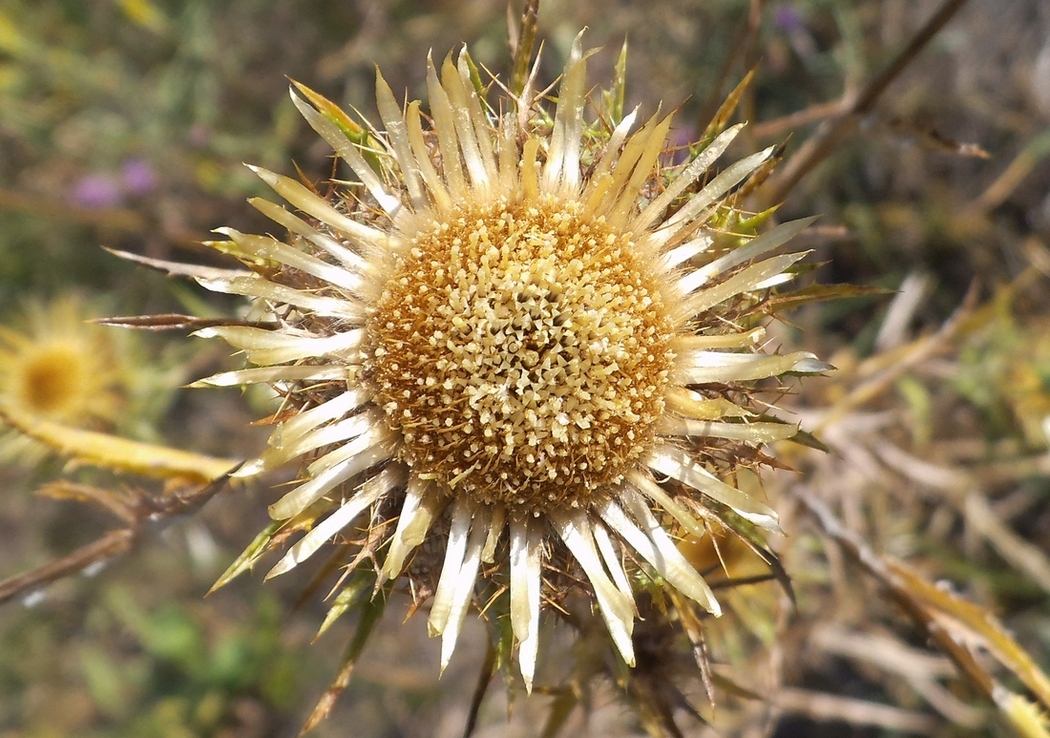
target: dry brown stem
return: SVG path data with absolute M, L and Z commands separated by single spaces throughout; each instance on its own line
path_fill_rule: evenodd
M 64 496 L 101 505 L 127 523 L 124 527 L 109 531 L 96 540 L 79 548 L 67 555 L 24 573 L 0 581 L 0 605 L 16 598 L 30 596 L 48 585 L 65 577 L 76 574 L 132 551 L 177 518 L 197 511 L 224 486 L 228 478 L 228 474 L 203 485 L 185 486 L 159 496 L 143 494 L 120 495 L 93 488 L 87 494 L 79 486 L 66 488 Z
M 947 0 L 883 71 L 870 80 L 856 97 L 844 99 L 841 104 L 841 112 L 825 121 L 766 185 L 761 194 L 765 203 L 781 203 L 791 192 L 797 183 L 855 131 L 864 115 L 868 114 L 888 87 L 918 55 L 925 46 L 948 22 L 968 0 Z

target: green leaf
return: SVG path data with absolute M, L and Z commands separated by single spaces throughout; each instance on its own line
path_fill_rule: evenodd
M 255 563 L 267 550 L 270 542 L 282 523 L 278 521 L 274 521 L 261 531 L 249 545 L 225 571 L 207 593 L 209 594 L 224 586 L 236 577 L 253 567 Z
M 776 213 L 780 206 L 776 205 L 767 209 L 748 218 L 739 221 L 734 227 L 734 232 L 741 234 L 752 234 L 757 233 L 758 229 L 773 215 Z
M 474 88 L 484 107 L 485 104 L 486 88 L 484 84 L 479 70 L 469 53 L 464 49 L 462 56 L 466 63 L 469 71 L 469 77 Z
M 369 570 L 361 570 L 353 578 L 349 584 L 341 589 L 327 613 L 315 639 L 323 635 L 332 624 L 348 610 L 360 604 L 365 594 L 374 587 L 375 579 L 374 573 Z
M 368 132 L 361 126 L 352 120 L 339 106 L 310 88 L 292 79 L 291 84 L 323 115 L 332 122 L 352 141 L 360 145 L 365 143 L 368 137 Z
M 134 691 L 133 686 L 129 684 L 111 655 L 98 645 L 87 643 L 79 648 L 80 671 L 97 709 L 109 719 L 125 719 L 130 709 L 134 709 L 134 700 L 130 699 L 129 690 Z
M 825 453 L 830 453 L 830 448 L 821 441 L 818 437 L 811 433 L 800 429 L 797 433 L 786 441 L 806 447 L 815 449 Z
M 625 39 L 614 68 L 614 78 L 611 87 L 602 93 L 603 108 L 609 120 L 610 124 L 614 127 L 622 121 L 623 117 L 626 83 L 627 43 Z

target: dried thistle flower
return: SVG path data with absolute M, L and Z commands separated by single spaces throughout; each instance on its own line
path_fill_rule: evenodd
M 772 148 L 744 158 L 704 181 L 740 127 L 717 132 L 683 165 L 666 165 L 663 154 L 672 116 L 656 115 L 639 125 L 637 111 L 621 117 L 610 104 L 592 121 L 587 116 L 586 53 L 578 37 L 565 67 L 553 112 L 530 86 L 490 106 L 468 53 L 428 66 L 429 118 L 416 100 L 401 108 L 381 75 L 377 75 L 377 103 L 384 130 L 359 127 L 328 101 L 300 86 L 294 104 L 357 177 L 328 199 L 288 177 L 252 168 L 303 217 L 259 198 L 251 203 L 290 233 L 290 241 L 220 229 L 231 240 L 212 244 L 240 259 L 251 271 L 223 275 L 201 270 L 196 279 L 212 290 L 251 297 L 264 317 L 258 324 L 206 327 L 197 334 L 225 339 L 256 366 L 203 379 L 211 386 L 271 383 L 285 399 L 267 450 L 242 476 L 307 458 L 303 481 L 269 508 L 285 536 L 304 531 L 270 573 L 289 572 L 332 540 L 356 543 L 338 548 L 338 563 L 375 561 L 376 587 L 405 576 L 418 603 L 432 596 L 428 628 L 442 639 L 442 669 L 449 662 L 468 607 L 484 585 L 492 612 L 509 618 L 522 678 L 531 690 L 536 664 L 541 607 L 581 590 L 593 597 L 619 654 L 634 665 L 635 590 L 667 585 L 715 616 L 721 609 L 706 582 L 675 545 L 677 537 L 707 535 L 704 519 L 732 517 L 736 524 L 776 530 L 776 515 L 765 503 L 727 483 L 735 467 L 756 464 L 758 445 L 793 435 L 796 427 L 758 417 L 750 382 L 783 374 L 820 372 L 828 367 L 810 353 L 768 354 L 757 350 L 764 331 L 756 324 L 767 289 L 787 281 L 801 253 L 771 255 L 809 222 L 796 220 L 754 237 L 755 224 L 733 206 L 733 189 L 767 167 Z M 244 570 L 273 542 L 275 526 L 232 569 Z

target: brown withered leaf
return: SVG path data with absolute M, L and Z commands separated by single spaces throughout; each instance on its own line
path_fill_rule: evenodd
M 756 190 L 768 179 L 779 165 L 783 159 L 790 136 L 778 146 L 772 154 L 745 182 L 737 191 L 735 195 L 740 200 L 747 198 L 750 194 Z
M 127 492 L 116 492 L 84 484 L 75 483 L 67 480 L 58 480 L 46 484 L 35 492 L 39 496 L 57 500 L 69 500 L 82 503 L 94 504 L 107 510 L 112 514 L 127 524 L 132 524 L 135 519 L 135 507 L 136 501 L 134 495 Z
M 156 534 L 172 521 L 194 512 L 224 487 L 230 477 L 228 473 L 203 485 L 189 485 L 158 496 L 152 496 L 145 493 L 129 495 L 125 506 L 105 496 L 104 491 L 81 485 L 53 485 L 45 492 L 54 496 L 95 502 L 108 508 L 127 523 L 124 527 L 112 530 L 69 554 L 28 571 L 0 581 L 0 605 L 17 597 L 28 597 L 60 579 L 79 573 L 129 552 Z
M 755 75 L 756 69 L 752 67 L 742 79 L 724 100 L 710 122 L 701 138 L 701 142 L 706 145 L 723 131 L 735 112 L 744 94 L 752 82 Z
M 834 284 L 826 285 L 820 284 L 806 287 L 789 293 L 770 296 L 765 305 L 767 311 L 771 314 L 796 308 L 802 305 L 818 302 L 848 298 L 867 297 L 876 297 L 894 294 L 894 290 L 870 285 Z
M 975 143 L 957 141 L 941 133 L 932 127 L 914 122 L 904 121 L 896 117 L 888 122 L 888 126 L 897 133 L 916 139 L 919 144 L 927 148 L 970 158 L 990 159 L 991 155 L 979 145 Z

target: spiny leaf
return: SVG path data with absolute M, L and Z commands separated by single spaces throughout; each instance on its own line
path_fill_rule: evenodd
M 741 220 L 735 224 L 734 231 L 741 234 L 748 234 L 757 233 L 758 229 L 773 215 L 779 210 L 780 205 L 776 205 L 745 219 Z
M 701 138 L 701 143 L 704 148 L 719 134 L 723 131 L 736 110 L 744 93 L 752 81 L 756 70 L 752 68 L 743 78 L 724 100 Z
M 299 734 L 300 737 L 312 730 L 326 718 L 340 695 L 348 686 L 357 662 L 365 647 L 376 623 L 382 618 L 389 589 L 385 588 L 380 595 L 370 600 L 365 601 L 361 607 L 361 615 L 354 635 L 344 655 L 342 666 L 335 679 L 318 702 Z
M 830 453 L 830 448 L 817 437 L 813 434 L 807 431 L 800 429 L 790 438 L 786 441 L 795 443 L 802 446 L 815 449 L 825 453 Z
M 361 572 L 352 579 L 350 583 L 341 589 L 327 613 L 323 622 L 319 628 L 314 640 L 322 636 L 336 620 L 349 610 L 362 602 L 365 596 L 375 583 L 375 575 L 371 572 Z
M 761 186 L 771 175 L 781 162 L 784 157 L 787 141 L 778 146 L 771 156 L 748 178 L 735 194 L 737 201 L 742 201 Z
M 793 608 L 797 608 L 797 600 L 790 576 L 778 557 L 770 550 L 763 545 L 756 544 L 749 540 L 746 540 L 750 548 L 769 565 L 774 579 L 780 586 L 784 593 L 788 596 Z
M 102 325 L 153 331 L 177 330 L 184 331 L 220 326 L 241 325 L 253 327 L 272 328 L 274 324 L 264 324 L 215 318 L 215 319 L 198 318 L 191 315 L 169 313 L 144 316 L 116 316 L 90 321 Z
M 292 79 L 291 84 L 323 115 L 336 125 L 352 142 L 359 144 L 364 144 L 368 137 L 367 131 L 361 126 L 355 122 L 337 105 L 312 89 Z
M 614 79 L 609 89 L 602 91 L 602 108 L 606 115 L 610 124 L 614 127 L 622 121 L 623 117 L 626 82 L 627 41 L 625 39 L 614 68 Z
M 468 51 L 464 49 L 461 55 L 467 66 L 469 71 L 469 76 L 476 93 L 484 105 L 486 89 L 479 70 Z
M 528 0 L 525 5 L 521 21 L 521 28 L 520 33 L 514 33 L 513 23 L 509 23 L 512 33 L 512 41 L 511 45 L 514 50 L 513 71 L 510 87 L 511 94 L 516 98 L 522 94 L 528 81 L 530 63 L 534 55 L 538 15 L 539 0 Z
M 222 587 L 244 572 L 251 569 L 261 556 L 269 549 L 269 545 L 274 535 L 281 526 L 280 522 L 275 521 L 265 527 L 219 578 L 207 593 L 210 594 Z
M 171 276 L 184 276 L 210 278 L 218 278 L 236 276 L 243 274 L 244 270 L 211 267 L 175 262 L 167 260 L 156 259 L 133 253 L 103 246 L 103 250 L 120 258 L 150 267 L 165 272 Z
M 768 312 L 775 313 L 780 311 L 793 309 L 806 304 L 825 301 L 850 298 L 883 296 L 893 294 L 893 290 L 875 286 L 843 284 L 814 285 L 786 294 L 779 294 L 770 296 L 765 305 Z

